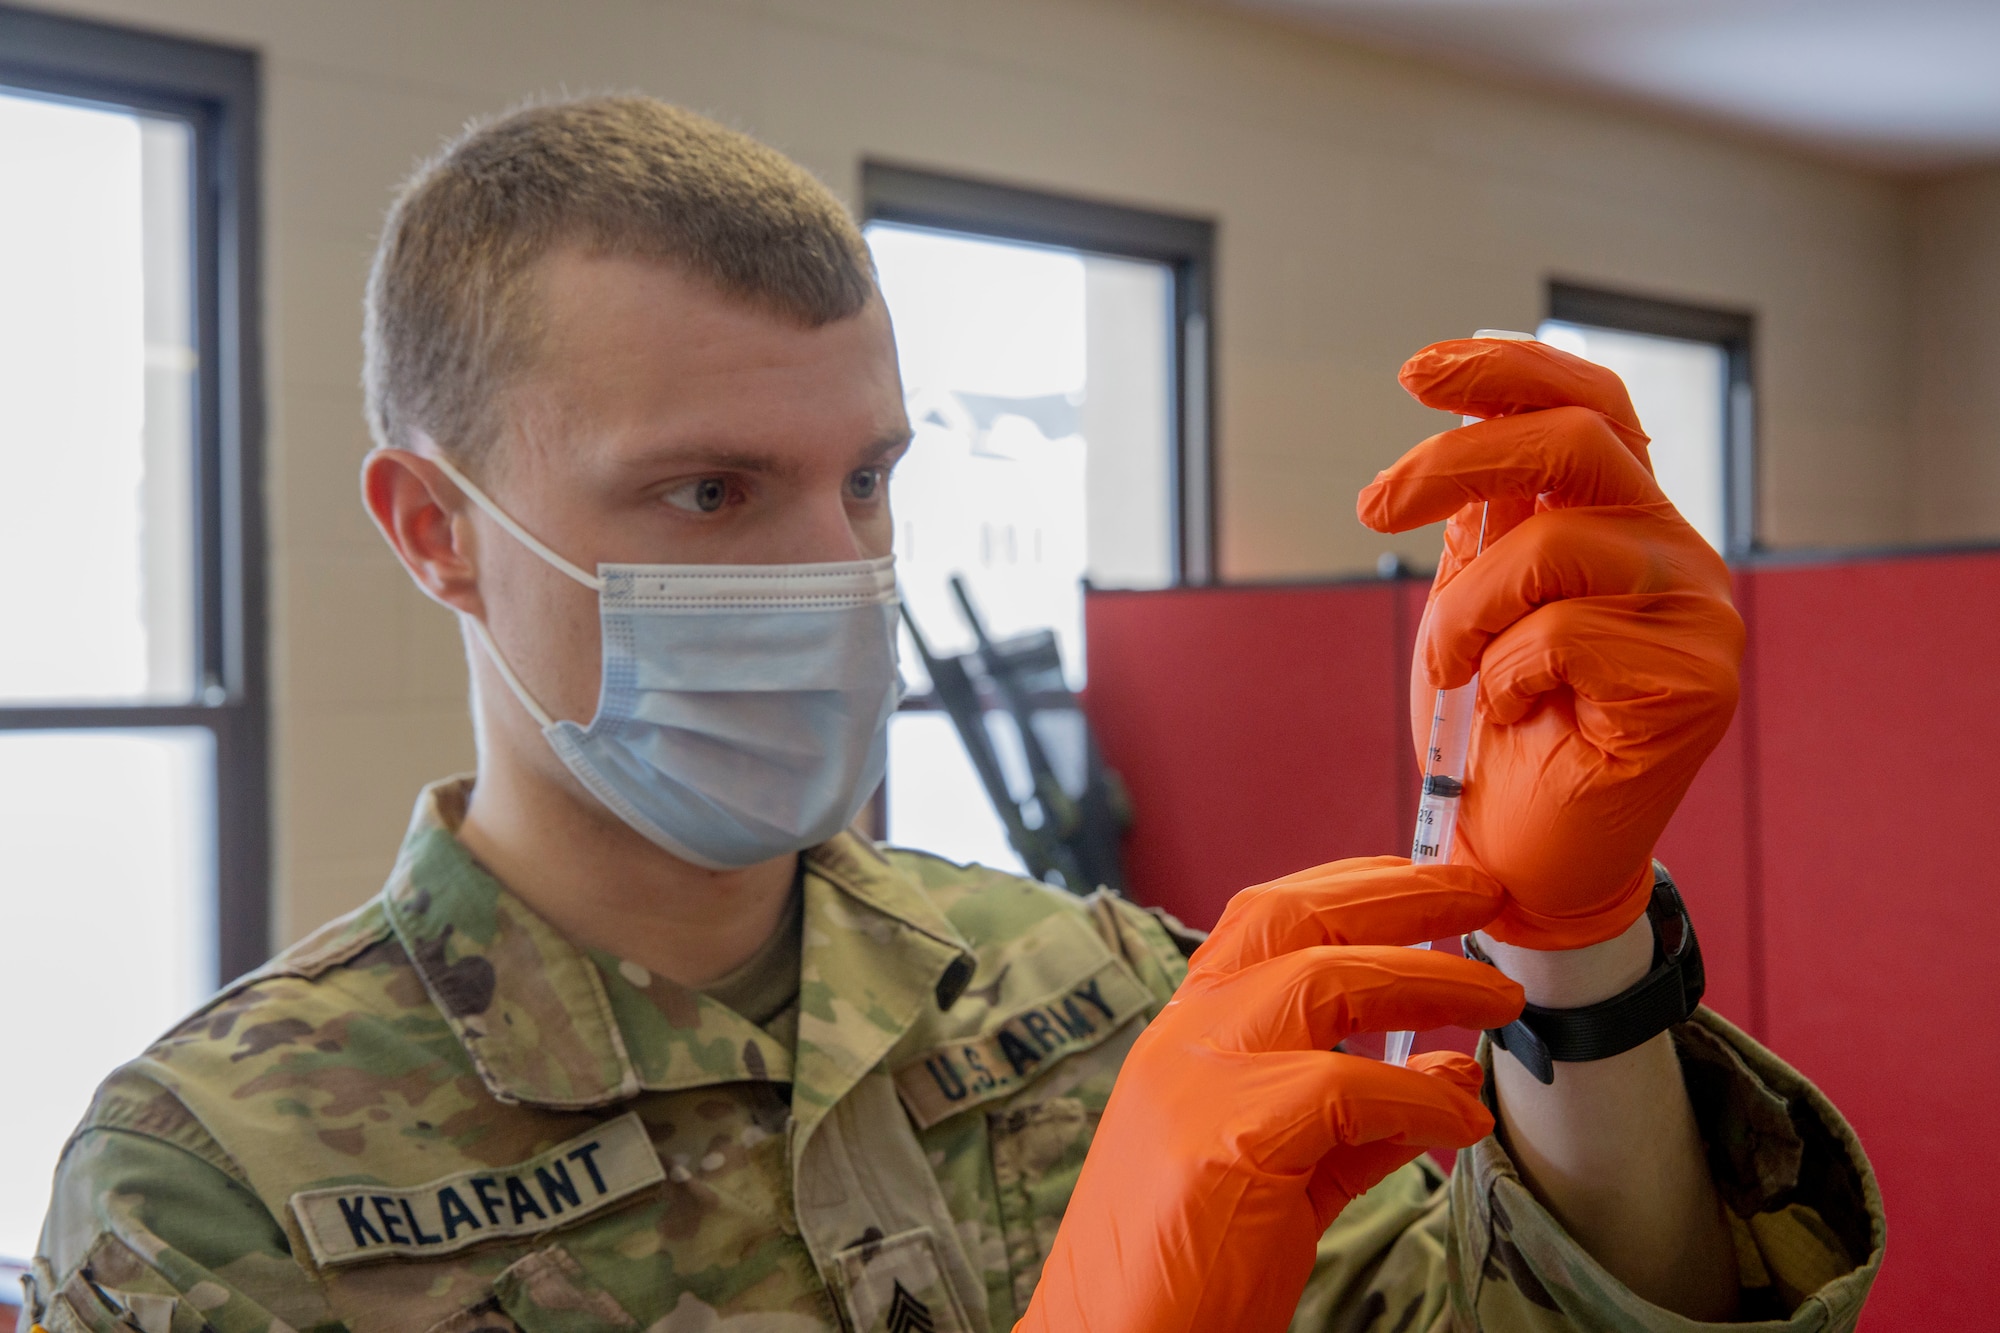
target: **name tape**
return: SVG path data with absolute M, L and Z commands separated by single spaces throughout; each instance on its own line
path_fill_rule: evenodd
M 568 1223 L 665 1181 L 662 1165 L 636 1112 L 629 1112 L 515 1166 L 458 1173 L 403 1190 L 351 1184 L 295 1193 L 289 1202 L 315 1260 L 324 1268 L 397 1256 L 442 1256 L 494 1238 L 529 1235 Z
M 1128 970 L 1113 959 L 1084 980 L 1047 999 L 1014 1012 L 988 1033 L 934 1048 L 896 1072 L 894 1078 L 901 1099 L 920 1130 L 973 1105 L 1018 1088 L 1048 1063 L 1099 1042 L 1149 1005 L 1152 996 Z

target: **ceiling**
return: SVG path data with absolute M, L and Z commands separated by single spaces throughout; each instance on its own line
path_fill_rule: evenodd
M 2000 0 L 1224 0 L 1240 8 L 1281 14 L 1348 38 L 1459 65 L 1619 96 L 1776 136 L 1851 161 L 1890 170 L 1926 171 L 2000 160 Z

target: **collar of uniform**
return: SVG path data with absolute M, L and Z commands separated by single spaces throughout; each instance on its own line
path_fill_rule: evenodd
M 970 978 L 974 961 L 969 945 L 921 886 L 893 866 L 870 842 L 846 831 L 806 853 L 800 1016 L 793 1092 L 794 1154 L 801 1152 L 808 1135 L 824 1114 L 865 1076 L 928 1008 L 950 998 L 939 991 L 947 976 Z
M 490 1093 L 501 1102 L 570 1108 L 601 1106 L 639 1093 L 735 1081 L 787 1081 L 793 1055 L 752 1024 L 712 1000 L 609 956 L 594 956 L 570 942 L 477 864 L 455 835 L 471 789 L 470 778 L 456 778 L 428 786 L 420 797 L 396 867 L 383 895 L 389 919 L 431 998 L 453 1028 Z

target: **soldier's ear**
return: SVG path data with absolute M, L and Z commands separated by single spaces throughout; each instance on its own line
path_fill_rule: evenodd
M 363 461 L 360 479 L 364 507 L 415 583 L 429 597 L 453 611 L 483 619 L 484 609 L 478 588 L 472 508 L 442 470 L 429 460 L 410 450 L 376 448 Z

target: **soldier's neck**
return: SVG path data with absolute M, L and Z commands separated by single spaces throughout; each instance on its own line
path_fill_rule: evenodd
M 576 944 L 597 948 L 693 989 L 736 970 L 772 936 L 785 912 L 798 865 L 795 854 L 736 871 L 712 871 L 677 858 L 631 830 L 574 782 L 489 750 L 483 753 L 465 818 L 456 831 L 459 840 L 493 876 Z

